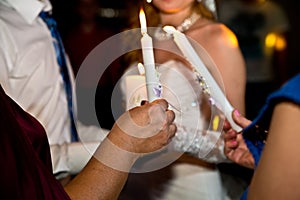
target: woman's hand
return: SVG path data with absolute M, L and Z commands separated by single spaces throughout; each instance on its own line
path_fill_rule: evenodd
M 224 127 L 225 132 L 224 136 L 225 142 L 224 152 L 228 159 L 242 166 L 253 169 L 254 167 L 254 159 L 245 142 L 242 135 L 231 128 L 229 123 L 226 120 Z M 237 110 L 236 109 L 233 113 L 233 118 L 235 122 L 243 128 L 247 126 L 252 122 L 242 116 L 241 116 Z

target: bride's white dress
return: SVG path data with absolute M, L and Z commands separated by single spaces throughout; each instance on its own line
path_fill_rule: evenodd
M 164 98 L 171 104 L 170 108 L 176 113 L 175 122 L 177 126 L 177 133 L 168 147 L 168 152 L 177 152 L 181 153 L 186 152 L 200 159 L 215 163 L 221 162 L 225 160 L 223 152 L 223 145 L 220 132 L 222 124 L 222 116 L 212 108 L 209 120 L 204 115 L 202 111 L 202 104 L 205 102 L 201 87 L 197 81 L 194 73 L 179 62 L 172 60 L 159 66 L 158 70 L 162 87 L 162 98 Z M 172 166 L 173 178 L 165 184 L 165 189 L 161 196 L 153 199 L 168 199 L 173 200 L 180 199 L 197 200 L 202 199 L 219 200 L 226 199 L 219 172 L 217 169 L 211 169 L 187 163 L 179 163 Z M 138 70 L 136 66 L 132 66 L 127 71 L 122 78 L 120 85 L 125 107 L 127 109 L 140 105 L 140 100 L 147 99 L 145 81 L 143 77 L 138 77 Z M 211 120 L 212 123 L 206 122 Z

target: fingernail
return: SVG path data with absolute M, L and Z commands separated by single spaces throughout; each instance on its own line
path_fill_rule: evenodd
M 240 115 L 239 111 L 237 110 L 234 111 L 235 115 L 239 117 Z
M 237 143 L 237 141 L 235 140 L 231 142 L 233 144 L 231 145 L 236 145 Z

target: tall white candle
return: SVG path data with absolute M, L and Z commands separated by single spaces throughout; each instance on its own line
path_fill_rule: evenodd
M 176 30 L 174 27 L 170 26 L 166 26 L 162 29 L 173 36 L 175 42 L 183 54 L 185 58 L 189 61 L 198 73 L 204 78 L 206 83 L 209 87 L 210 96 L 216 101 L 216 104 L 223 113 L 231 125 L 231 127 L 235 130 L 239 132 L 243 129 L 235 123 L 232 118 L 232 112 L 234 109 L 213 77 L 207 69 L 206 67 L 184 34 Z
M 147 34 L 147 30 L 146 19 L 144 11 L 141 9 L 140 13 L 141 33 L 142 34 L 141 43 L 143 59 L 143 61 L 145 69 L 146 85 L 148 98 L 149 102 L 151 102 L 156 99 L 160 97 L 161 90 L 160 89 L 159 79 L 156 72 L 154 58 L 153 47 L 152 38 Z

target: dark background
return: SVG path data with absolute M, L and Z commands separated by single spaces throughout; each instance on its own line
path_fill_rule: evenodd
M 299 60 L 298 62 L 300 43 L 300 0 L 271 0 L 278 3 L 285 10 L 287 15 L 290 22 L 291 27 L 288 39 L 288 62 L 286 67 L 288 67 L 290 72 L 290 76 L 294 75 L 295 73 L 299 72 Z M 111 8 L 115 10 L 116 14 L 114 17 L 110 18 L 103 17 L 99 11 L 99 20 L 102 25 L 116 32 L 119 32 L 128 26 L 126 18 L 128 13 L 127 10 L 127 4 L 136 1 L 138 4 L 139 0 L 99 0 L 100 7 L 103 9 L 107 8 Z M 58 22 L 60 30 L 63 36 L 74 23 L 76 23 L 76 17 L 74 17 L 73 6 L 74 8 L 74 0 L 52 0 L 54 14 Z

